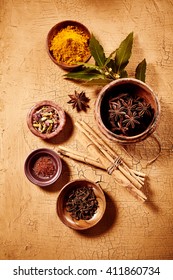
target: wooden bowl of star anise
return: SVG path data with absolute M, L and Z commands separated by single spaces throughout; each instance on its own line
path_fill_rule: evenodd
M 150 87 L 145 83 L 137 79 L 131 78 L 121 78 L 110 83 L 104 87 L 103 87 L 98 96 L 95 107 L 95 115 L 98 126 L 101 131 L 105 136 L 111 140 L 124 144 L 136 143 L 137 142 L 142 141 L 151 135 L 155 130 L 158 123 L 159 118 L 160 114 L 160 105 L 158 99 L 156 95 Z

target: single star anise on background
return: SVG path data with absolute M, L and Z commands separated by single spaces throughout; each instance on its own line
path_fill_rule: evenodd
M 72 95 L 67 95 L 71 98 L 70 99 L 67 103 L 72 104 L 72 107 L 73 109 L 76 108 L 78 112 L 84 110 L 82 111 L 86 111 L 86 109 L 90 107 L 89 106 L 87 103 L 88 103 L 90 99 L 87 97 L 86 96 L 84 91 L 83 91 L 79 93 L 75 90 L 75 93 Z

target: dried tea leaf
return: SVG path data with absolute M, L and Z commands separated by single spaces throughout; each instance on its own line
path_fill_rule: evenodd
M 104 66 L 106 59 L 105 54 L 103 48 L 99 42 L 94 36 L 93 34 L 90 39 L 89 47 L 90 49 L 91 54 L 95 60 L 96 64 L 96 65 L 100 66 Z
M 144 58 L 138 65 L 136 68 L 135 74 L 135 78 L 140 80 L 144 82 L 145 82 L 146 70 L 146 61 Z
M 129 61 L 131 54 L 133 42 L 133 32 L 131 32 L 121 43 L 119 47 L 116 52 L 115 61 L 117 72 L 119 72 L 124 69 L 129 62 Z

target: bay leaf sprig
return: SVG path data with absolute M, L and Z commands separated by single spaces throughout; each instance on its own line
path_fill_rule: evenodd
M 128 65 L 132 52 L 133 42 L 133 32 L 131 32 L 120 44 L 118 48 L 111 53 L 107 58 L 103 47 L 93 34 L 91 36 L 89 46 L 91 54 L 95 61 L 95 64 L 85 63 L 77 63 L 81 66 L 80 70 L 73 71 L 66 74 L 63 76 L 67 79 L 76 80 L 95 83 L 104 84 L 116 79 L 128 77 L 128 74 L 126 70 L 126 66 Z M 135 70 L 135 78 L 141 80 L 145 83 L 146 69 L 146 61 L 144 58 L 137 66 Z
M 135 74 L 135 78 L 145 82 L 146 74 L 146 59 L 143 59 L 138 65 L 136 68 Z

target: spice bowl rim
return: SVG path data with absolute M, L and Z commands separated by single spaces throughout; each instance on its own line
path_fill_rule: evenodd
M 63 129 L 65 125 L 66 121 L 66 115 L 64 110 L 56 103 L 50 100 L 44 100 L 36 103 L 31 107 L 27 115 L 27 123 L 28 127 L 32 133 L 36 136 L 42 138 L 40 139 L 46 140 L 50 139 L 58 135 Z M 44 106 L 45 105 L 51 106 L 54 110 L 55 108 L 59 115 L 60 122 L 58 126 L 54 132 L 48 133 L 45 134 L 38 131 L 33 127 L 32 122 L 32 118 L 34 113 L 40 108 Z
M 142 81 L 135 78 L 121 78 L 113 81 L 104 86 L 100 91 L 97 98 L 95 105 L 94 113 L 96 122 L 100 131 L 102 132 L 104 136 L 106 136 L 109 140 L 123 144 L 130 144 L 140 142 L 144 140 L 152 134 L 155 130 L 158 124 L 160 117 L 160 103 L 157 96 L 156 95 L 152 88 L 146 83 Z M 109 94 L 110 91 L 115 87 L 120 85 L 124 85 L 126 84 L 130 84 L 140 88 L 141 90 L 142 88 L 144 93 L 145 91 L 149 98 L 149 93 L 155 105 L 154 115 L 152 120 L 146 129 L 142 132 L 138 134 L 133 136 L 129 136 L 119 135 L 114 133 L 108 128 L 107 128 L 102 119 L 101 112 L 101 105 L 103 100 L 107 93 Z
M 46 49 L 48 54 L 50 58 L 53 62 L 64 70 L 69 71 L 75 70 L 79 68 L 81 66 L 76 64 L 72 65 L 66 64 L 68 63 L 59 62 L 54 58 L 50 50 L 50 43 L 55 34 L 56 34 L 62 29 L 70 25 L 79 27 L 89 36 L 89 40 L 91 38 L 91 34 L 88 28 L 83 24 L 77 21 L 68 19 L 70 20 L 67 20 L 61 21 L 57 23 L 53 26 L 52 26 L 47 35 L 46 42 Z M 91 58 L 91 54 L 89 55 L 88 55 L 84 62 L 85 63 Z
M 106 198 L 103 190 L 101 186 L 98 184 L 90 180 L 84 179 L 77 179 L 71 181 L 64 185 L 62 189 L 60 191 L 57 200 L 57 213 L 62 223 L 71 228 L 75 230 L 80 230 L 78 231 L 86 230 L 96 225 L 102 218 L 105 212 L 106 208 Z M 82 184 L 92 187 L 98 201 L 98 208 L 96 212 L 92 218 L 88 220 L 80 220 L 78 221 L 72 218 L 69 213 L 65 210 L 65 206 L 66 198 L 69 192 L 74 189 L 81 185 Z
M 60 156 L 54 151 L 50 149 L 46 148 L 41 148 L 33 150 L 30 154 L 29 154 L 25 160 L 24 165 L 24 171 L 27 178 L 30 182 L 40 187 L 46 187 L 51 185 L 56 182 L 59 178 L 62 172 L 62 162 Z M 42 156 L 48 156 L 52 158 L 56 167 L 56 170 L 54 175 L 49 178 L 43 179 L 36 175 L 34 175 L 33 168 L 33 166 L 36 160 Z

